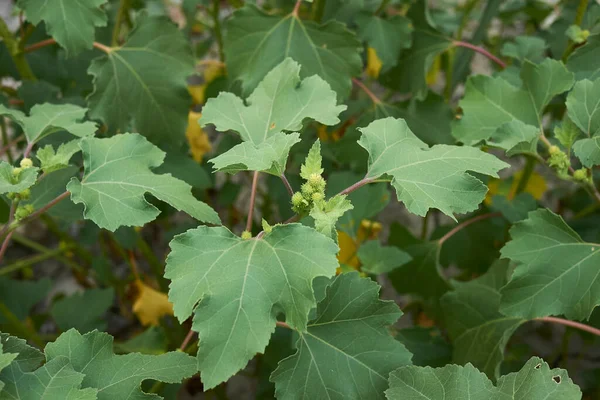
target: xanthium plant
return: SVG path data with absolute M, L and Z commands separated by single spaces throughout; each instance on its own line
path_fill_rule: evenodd
M 16 0 L 0 16 L 0 199 L 0 400 L 191 398 L 321 399 L 542 400 L 596 399 L 600 389 L 600 365 L 596 356 L 600 331 L 600 189 L 600 4 L 586 0 L 558 2 L 444 1 L 433 4 L 423 0 L 351 2 L 339 0 L 242 1 Z

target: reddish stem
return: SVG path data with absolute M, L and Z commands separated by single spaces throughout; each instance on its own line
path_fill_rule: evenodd
M 25 223 L 36 218 L 47 211 L 49 209 L 68 197 L 71 193 L 67 191 L 65 191 L 47 204 L 34 212 L 27 217 L 23 220 L 20 222 Z
M 1 262 L 6 251 L 11 238 L 14 232 L 15 231 L 10 231 L 6 236 L 0 248 L 0 262 Z
M 290 196 L 293 196 L 294 192 L 292 187 L 285 175 L 286 174 L 283 174 L 280 176 Z
M 22 52 L 24 53 L 28 53 L 44 47 L 56 44 L 56 41 L 53 39 L 47 39 L 31 45 L 24 48 Z M 108 54 L 112 51 L 112 48 L 97 42 L 94 42 L 92 46 Z
M 195 332 L 194 331 L 190 329 L 184 340 L 180 346 L 179 349 L 184 352 L 187 346 L 194 336 Z
M 256 195 L 259 172 L 255 170 L 253 177 L 251 190 L 251 194 L 249 207 L 246 227 L 246 231 L 250 232 L 252 227 L 252 222 L 253 212 L 255 204 L 255 199 Z
M 302 0 L 297 0 L 293 10 L 292 13 L 292 14 L 294 17 L 298 17 L 299 10 L 302 2 Z
M 283 328 L 292 329 L 287 323 L 279 321 L 277 321 L 276 324 L 276 326 L 283 327 Z
M 383 102 L 365 85 L 365 84 L 359 80 L 355 78 L 352 78 L 352 82 L 357 86 L 363 90 L 371 99 L 374 103 L 379 104 Z
M 29 142 L 26 147 L 23 154 L 23 158 L 28 158 L 33 148 L 34 144 L 34 142 Z
M 349 187 L 338 193 L 338 195 L 344 195 L 352 192 L 367 184 L 371 183 L 376 180 L 373 178 L 363 178 L 363 179 L 357 182 Z
M 459 231 L 474 223 L 487 219 L 503 215 L 499 211 L 490 213 L 479 215 L 468 220 L 464 221 L 455 227 L 443 236 L 437 241 L 441 247 L 445 241 L 446 241 Z
M 506 67 L 506 63 L 482 47 L 474 45 L 470 43 L 461 41 L 453 41 L 453 45 L 458 47 L 462 47 L 470 49 L 483 55 L 493 61 L 503 69 L 507 68 Z
M 560 324 L 571 327 L 588 332 L 597 336 L 600 336 L 600 329 L 595 328 L 584 324 L 573 321 L 568 320 L 554 317 L 543 317 L 541 318 L 536 318 L 537 321 L 541 321 Z

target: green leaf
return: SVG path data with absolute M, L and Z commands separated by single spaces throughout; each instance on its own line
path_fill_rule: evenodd
M 404 328 L 399 331 L 396 335 L 396 339 L 403 343 L 406 347 L 413 355 L 412 361 L 414 365 L 421 366 L 441 367 L 451 362 L 452 348 L 450 344 L 444 340 L 439 329 L 435 328 L 426 328 L 415 326 L 414 327 Z
M 600 165 L 600 137 L 596 137 L 588 139 L 582 139 L 575 142 L 573 146 L 573 150 L 575 154 L 580 160 L 584 166 L 590 168 L 596 165 Z
M 4 278 L 0 278 L 0 303 L 3 303 L 14 315 L 18 319 L 22 321 L 26 319 L 30 313 L 32 307 L 45 298 L 53 283 L 46 278 L 35 281 L 13 280 Z M 6 322 L 3 316 L 0 313 L 0 324 Z
M 585 79 L 594 80 L 600 77 L 600 68 L 598 67 L 600 64 L 600 33 L 598 33 L 589 37 L 586 44 L 576 49 L 570 56 L 567 61 L 567 69 L 575 74 L 575 80 L 581 80 Z
M 118 352 L 122 352 L 126 353 L 137 352 L 144 354 L 151 354 L 158 355 L 166 352 L 169 342 L 163 327 L 151 326 L 143 332 L 124 342 L 120 343 L 115 343 L 115 350 Z
M 503 195 L 496 195 L 492 197 L 492 201 L 491 208 L 502 213 L 503 217 L 507 219 L 511 224 L 526 219 L 529 212 L 535 210 L 537 207 L 537 202 L 531 194 L 527 193 L 521 193 L 510 199 Z
M 196 372 L 195 359 L 182 352 L 171 352 L 160 355 L 144 355 L 137 353 L 131 353 L 124 355 L 114 355 L 113 350 L 113 337 L 107 334 L 95 331 L 83 335 L 72 329 L 62 334 L 55 342 L 47 344 L 45 352 L 48 363 L 55 359 L 68 358 L 70 364 L 75 371 L 85 375 L 81 387 L 98 389 L 98 400 L 111 400 L 118 399 L 129 400 L 145 398 L 149 396 L 143 393 L 140 388 L 142 381 L 150 379 L 168 383 L 174 383 L 191 376 Z
M 94 90 L 87 99 L 90 110 L 90 117 L 104 122 L 110 131 L 130 131 L 132 123 L 136 130 L 157 144 L 178 144 L 184 141 L 188 118 L 188 109 L 191 103 L 186 84 L 186 78 L 194 73 L 194 62 L 188 42 L 183 33 L 173 24 L 165 18 L 141 17 L 124 45 L 111 51 L 106 55 L 94 60 L 88 70 L 89 74 L 93 75 Z
M 465 213 L 475 210 L 484 198 L 488 187 L 466 171 L 475 172 L 496 177 L 499 170 L 504 168 L 508 165 L 493 156 L 475 148 L 443 145 L 437 145 L 429 148 L 412 133 L 403 119 L 385 118 L 374 122 L 365 128 L 359 129 L 362 133 L 359 144 L 369 152 L 368 171 L 365 178 L 377 178 L 385 174 L 393 176 L 391 184 L 395 187 L 399 201 L 403 201 L 409 211 L 420 216 L 425 216 L 429 208 L 436 208 L 454 219 L 454 213 Z
M 13 173 L 13 166 L 4 161 L 0 161 L 0 194 L 11 193 L 18 193 L 34 185 L 37 179 L 39 168 L 33 167 L 23 169 L 16 177 Z
M 300 131 L 304 119 L 310 118 L 326 125 L 334 125 L 339 123 L 338 114 L 346 109 L 346 106 L 336 106 L 336 96 L 325 81 L 316 75 L 300 80 L 300 64 L 287 57 L 283 62 L 270 71 L 247 99 L 245 104 L 243 100 L 231 93 L 221 92 L 218 97 L 209 99 L 202 112 L 201 125 L 213 124 L 217 130 L 224 132 L 230 130 L 238 132 L 244 142 L 211 160 L 216 169 L 231 172 L 245 170 L 266 171 L 273 174 L 282 175 L 290 148 L 299 141 L 299 134 L 285 135 L 283 131 Z
M 355 35 L 346 29 L 342 23 L 331 21 L 323 25 L 319 25 L 311 21 L 304 21 L 292 14 L 282 17 L 268 15 L 252 4 L 247 4 L 242 8 L 236 10 L 226 24 L 226 33 L 224 41 L 225 56 L 227 60 L 228 73 L 233 80 L 241 80 L 243 92 L 247 94 L 254 89 L 270 70 L 282 62 L 285 58 L 290 57 L 302 65 L 302 77 L 320 75 L 342 99 L 347 97 L 352 87 L 351 76 L 360 75 L 362 64 L 359 52 L 361 46 Z
M 60 195 L 65 192 L 68 182 L 75 176 L 79 174 L 79 167 L 73 166 L 68 167 L 49 173 L 42 179 L 37 181 L 31 188 L 30 201 L 27 203 L 32 205 L 36 210 L 41 208 Z M 74 204 L 68 197 L 50 208 L 46 213 L 57 220 L 66 221 L 77 221 L 83 219 L 84 207 L 82 204 L 78 205 Z
M 35 25 L 44 20 L 47 31 L 66 52 L 67 57 L 75 55 L 86 49 L 91 49 L 94 41 L 96 27 L 103 27 L 107 25 L 107 15 L 102 7 L 108 0 L 79 0 L 74 2 L 62 0 L 20 0 L 18 4 L 24 10 L 27 20 Z
M 566 103 L 568 115 L 573 123 L 579 127 L 589 138 L 600 134 L 600 77 L 593 82 L 587 79 L 577 82 L 567 97 Z
M 285 171 L 290 148 L 300 141 L 299 133 L 295 132 L 288 134 L 281 132 L 277 132 L 260 144 L 256 145 L 250 142 L 244 142 L 210 160 L 216 170 L 234 174 L 241 171 L 263 171 L 280 177 Z
M 175 315 L 182 323 L 195 311 L 193 329 L 199 333 L 201 344 L 198 354 L 198 364 L 205 389 L 211 388 L 226 380 L 243 367 L 256 353 L 263 352 L 275 327 L 277 313 L 284 311 L 288 325 L 301 331 L 305 330 L 309 311 L 315 304 L 312 288 L 312 280 L 318 276 L 333 276 L 338 265 L 336 258 L 338 248 L 332 240 L 305 226 L 298 224 L 276 225 L 260 239 L 243 240 L 223 227 L 200 227 L 178 236 L 170 243 L 171 252 L 168 256 L 165 277 L 171 280 L 169 298 L 174 306 Z
M 167 174 L 156 175 L 150 170 L 160 165 L 166 154 L 138 134 L 125 133 L 109 138 L 87 138 L 82 140 L 80 144 L 84 157 L 85 172 L 82 180 L 73 177 L 66 188 L 71 194 L 71 199 L 75 204 L 83 203 L 85 207 L 84 217 L 95 222 L 99 227 L 114 231 L 121 226 L 141 226 L 155 219 L 159 213 L 158 209 L 145 200 L 144 195 L 148 193 L 199 220 L 215 224 L 221 224 L 218 215 L 210 207 L 194 198 L 189 185 Z
M 536 154 L 537 142 L 539 134 L 539 129 L 535 126 L 526 124 L 518 120 L 512 120 L 514 121 L 507 122 L 498 127 L 488 142 L 491 145 L 496 146 L 505 150 L 507 155 L 510 156 L 526 152 Z
M 373 274 L 381 274 L 390 272 L 399 267 L 411 261 L 412 257 L 407 253 L 394 246 L 382 246 L 378 240 L 372 240 L 360 245 L 357 255 L 361 263 L 361 270 Z
M 281 399 L 312 398 L 317 399 L 331 398 L 342 399 L 384 399 L 384 391 L 388 386 L 387 378 L 389 373 L 400 365 L 410 364 L 411 355 L 402 344 L 393 338 L 387 328 L 403 314 L 393 301 L 379 301 L 379 285 L 368 279 L 362 278 L 355 272 L 338 275 L 328 286 L 325 298 L 321 300 L 317 306 L 316 317 L 308 324 L 306 332 L 298 332 L 297 352 L 291 356 L 282 360 L 270 379 L 276 384 L 276 398 Z
M 396 15 L 388 19 L 384 19 L 371 13 L 360 13 L 355 20 L 358 27 L 357 35 L 371 47 L 375 49 L 378 57 L 382 62 L 382 72 L 385 72 L 398 63 L 398 59 L 402 50 L 411 47 L 413 27 L 409 19 L 400 15 Z
M 29 116 L 17 110 L 13 110 L 0 105 L 0 115 L 6 115 L 22 127 L 29 143 L 34 143 L 51 134 L 63 130 L 68 132 L 75 136 L 80 137 L 91 136 L 95 133 L 97 128 L 95 122 L 81 122 L 85 116 L 87 109 L 75 105 L 67 104 L 58 105 L 45 103 L 47 104 L 38 104 L 31 108 Z
M 571 120 L 567 115 L 560 125 L 555 127 L 554 132 L 556 138 L 566 149 L 569 155 L 574 142 L 582 136 L 582 132 Z
M 388 400 L 426 399 L 445 400 L 460 400 L 464 399 L 475 400 L 490 400 L 494 392 L 493 384 L 484 375 L 471 365 L 461 366 L 451 364 L 440 368 L 409 366 L 402 367 L 390 373 L 389 382 L 390 389 L 385 392 Z
M 3 351 L 3 348 L 2 341 L 0 341 L 0 373 L 1 373 L 3 369 L 10 365 L 15 358 L 18 357 L 18 353 L 7 353 Z M 4 382 L 0 381 L 0 395 L 2 391 L 2 390 L 4 386 Z
M 453 363 L 462 364 L 471 363 L 492 379 L 498 378 L 500 371 L 500 365 L 504 357 L 504 349 L 510 337 L 518 327 L 526 321 L 522 318 L 508 317 L 500 313 L 499 308 L 501 299 L 499 290 L 507 281 L 507 262 L 496 262 L 483 276 L 465 283 L 456 283 L 456 289 L 445 294 L 441 299 L 441 303 L 447 328 L 454 348 L 453 353 Z
M 501 78 L 497 78 L 480 75 L 470 77 L 466 85 L 464 98 L 460 101 L 459 105 L 463 110 L 464 116 L 454 125 L 452 134 L 458 140 L 466 144 L 474 144 L 490 139 L 502 124 L 516 120 L 532 126 L 541 127 L 541 118 L 545 107 L 553 97 L 570 89 L 573 83 L 573 76 L 560 61 L 548 59 L 537 65 L 525 60 L 521 69 L 522 88 L 517 88 Z
M 320 140 L 316 140 L 309 151 L 305 160 L 300 169 L 300 177 L 305 180 L 309 180 L 311 175 L 314 174 L 321 176 L 324 170 L 322 167 L 322 160 L 321 151 Z
M 81 384 L 84 378 L 84 374 L 75 371 L 72 367 L 67 357 L 57 357 L 36 370 L 32 372 L 22 373 L 16 380 L 16 390 L 6 391 L 3 394 L 10 397 L 1 397 L 7 399 L 30 400 L 51 400 L 55 399 L 76 400 L 93 400 L 97 399 L 98 390 L 91 388 L 81 389 Z
M 36 156 L 40 162 L 41 168 L 45 173 L 49 173 L 55 171 L 65 168 L 69 165 L 69 162 L 73 155 L 81 150 L 79 146 L 79 140 L 74 140 L 61 144 L 55 152 L 54 148 L 50 145 L 47 145 L 36 152 Z
M 586 243 L 564 221 L 561 217 L 546 209 L 540 209 L 529 213 L 528 219 L 513 226 L 510 231 L 512 240 L 505 245 L 501 252 L 502 256 L 519 264 L 507 285 L 501 289 L 502 300 L 500 309 L 506 315 L 531 319 L 551 315 L 565 315 L 569 319 L 581 320 L 589 318 L 595 306 L 600 304 L 600 279 L 597 274 L 600 261 L 600 244 Z
M 89 289 L 81 293 L 76 293 L 68 297 L 63 298 L 55 302 L 51 308 L 50 313 L 59 328 L 64 331 L 74 328 L 83 333 L 97 329 L 102 331 L 106 329 L 106 321 L 104 317 L 105 313 L 113 303 L 114 295 L 114 288 L 108 288 L 106 289 Z
M 548 47 L 545 41 L 541 38 L 533 36 L 516 36 L 513 42 L 508 42 L 504 44 L 501 50 L 501 54 L 504 56 L 513 58 L 522 63 L 527 60 L 537 64 L 543 61 L 547 47 Z
M 461 400 L 467 398 L 471 400 L 544 400 L 548 399 L 577 400 L 581 399 L 581 391 L 567 375 L 567 371 L 560 369 L 551 369 L 545 361 L 537 357 L 531 357 L 519 371 L 500 377 L 495 388 L 489 379 L 470 364 L 463 366 L 449 365 L 439 368 L 408 366 L 402 367 L 391 373 L 390 378 L 390 389 L 386 391 L 387 400 L 425 399 L 446 400 Z
M 337 241 L 337 234 L 336 225 L 338 220 L 348 211 L 353 210 L 353 205 L 346 197 L 346 195 L 338 195 L 325 201 L 316 202 L 310 212 L 310 216 L 314 219 L 315 229 L 324 235 Z
M 31 372 L 38 368 L 44 359 L 43 355 L 40 351 L 33 347 L 29 346 L 25 340 L 0 332 L 0 345 L 4 354 L 15 354 L 17 357 L 12 358 L 11 362 L 3 367 L 0 371 L 0 383 L 4 383 L 4 387 L 0 389 L 0 399 L 5 400 L 5 393 L 18 393 L 19 389 L 17 383 L 24 373 Z M 10 400 L 16 397 L 11 395 Z
M 410 7 L 408 15 L 414 26 L 412 47 L 409 50 L 402 53 L 396 67 L 392 68 L 386 75 L 382 77 L 382 81 L 385 85 L 404 93 L 410 93 L 419 100 L 423 100 L 427 95 L 428 89 L 426 78 L 428 72 L 432 66 L 436 57 L 450 48 L 452 44 L 451 40 L 432 28 L 426 14 L 427 12 L 425 1 L 420 1 Z

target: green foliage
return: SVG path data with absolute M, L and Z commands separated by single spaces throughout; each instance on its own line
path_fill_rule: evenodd
M 587 1 L 389 1 L 385 0 L 241 1 L 18 0 L 2 11 L 0 35 L 0 399 L 144 399 L 148 398 L 407 399 L 563 400 L 597 398 L 600 382 L 597 367 L 600 290 L 600 186 L 600 5 Z
M 147 192 L 159 199 L 168 203 L 178 210 L 183 210 L 199 220 L 216 224 L 220 223 L 219 217 L 210 207 L 194 198 L 189 185 L 167 174 L 157 175 L 149 169 L 159 167 L 166 154 L 139 135 L 127 133 L 106 139 L 90 138 L 81 141 L 80 146 L 83 152 L 85 172 L 82 179 L 72 178 L 67 187 L 73 202 L 77 204 L 81 203 L 85 205 L 84 217 L 93 221 L 100 227 L 113 231 L 122 226 L 141 226 L 153 220 L 159 214 L 159 210 L 145 200 L 144 195 Z
M 300 331 L 296 353 L 280 362 L 278 367 L 271 376 L 271 380 L 275 382 L 277 398 L 294 399 L 299 397 L 326 398 L 384 398 L 383 392 L 387 387 L 387 376 L 396 366 L 410 364 L 411 355 L 402 344 L 392 337 L 386 327 L 394 323 L 402 314 L 396 305 L 390 301 L 382 301 L 378 299 L 379 286 L 368 279 L 360 278 L 357 273 L 341 274 L 327 286 L 324 298 L 318 303 L 315 318 L 308 323 L 306 331 Z M 345 335 L 349 331 L 353 331 L 353 335 Z M 359 297 L 353 294 L 360 293 Z

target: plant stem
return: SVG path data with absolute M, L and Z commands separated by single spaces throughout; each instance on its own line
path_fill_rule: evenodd
M 47 39 L 42 41 L 41 41 L 24 48 L 21 52 L 23 54 L 29 53 L 41 48 L 52 45 L 56 44 L 56 41 L 53 39 Z M 102 51 L 106 53 L 106 54 L 110 54 L 114 49 L 110 47 L 98 42 L 93 42 L 93 47 Z
M 526 188 L 529 181 L 534 171 L 537 160 L 533 157 L 529 156 L 525 156 L 526 158 L 526 163 L 522 173 L 522 175 L 515 192 L 515 195 L 522 193 Z
M 597 336 L 600 336 L 600 329 L 595 328 L 581 323 L 560 318 L 552 317 L 544 317 L 540 318 L 537 318 L 534 320 L 555 323 L 571 327 L 588 332 Z
M 493 212 L 491 213 L 482 214 L 462 222 L 455 227 L 439 239 L 438 238 L 438 243 L 441 248 L 442 244 L 454 235 L 454 234 L 474 223 L 487 219 L 501 216 L 502 214 L 499 212 Z
M 191 329 L 190 329 L 180 346 L 179 349 L 180 350 L 184 352 L 189 343 L 193 338 L 196 332 Z
M 32 266 L 40 262 L 59 256 L 66 251 L 70 249 L 68 248 L 57 248 L 53 250 L 49 250 L 43 253 L 32 256 L 27 258 L 21 259 L 11 264 L 6 266 L 0 270 L 0 276 L 9 274 L 24 268 Z
M 297 0 L 295 4 L 294 8 L 292 12 L 292 15 L 297 18 L 298 18 L 298 14 L 302 1 L 303 0 Z
M 255 199 L 256 195 L 257 187 L 259 172 L 255 171 L 253 175 L 252 183 L 250 200 L 248 213 L 246 227 L 246 231 L 250 232 L 252 227 L 252 220 L 255 203 Z
M 500 59 L 492 54 L 487 50 L 482 47 L 466 42 L 457 40 L 452 42 L 452 45 L 456 47 L 462 47 L 470 49 L 483 55 L 494 62 L 503 69 L 506 68 L 506 64 Z
M 276 324 L 276 326 L 282 327 L 288 329 L 292 329 L 287 323 L 279 321 L 277 321 Z
M 371 99 L 375 104 L 379 104 L 383 102 L 364 84 L 364 83 L 359 80 L 355 78 L 352 78 L 352 82 L 357 86 L 363 90 Z
M 6 235 L 2 244 L 0 248 L 0 262 L 1 262 L 7 249 L 11 238 L 13 234 L 13 230 Z
M 220 0 L 213 0 L 212 14 L 215 38 L 217 42 L 219 55 L 219 59 L 223 62 L 225 60 L 223 46 L 223 39 L 221 30 L 220 15 Z
M 428 211 L 422 221 L 422 226 L 420 238 L 423 241 L 425 241 L 427 237 L 428 225 L 429 218 L 431 213 L 432 212 Z
M 324 11 L 325 4 L 326 0 L 314 0 L 313 2 L 312 9 L 312 13 L 311 17 L 315 22 L 319 23 L 321 22 Z
M 6 154 L 9 162 L 11 165 L 14 161 L 12 154 L 11 148 L 11 144 L 8 137 L 7 128 L 5 123 L 4 118 L 0 117 L 0 128 L 2 136 L 3 146 L 2 150 L 0 150 L 1 151 L 6 151 Z M 1 152 L 0 155 L 2 154 Z
M 338 195 L 343 195 L 348 194 L 358 189 L 363 186 L 373 182 L 376 180 L 372 178 L 363 178 L 363 179 L 359 181 L 347 188 L 338 193 Z
M 129 11 L 129 0 L 120 0 L 119 7 L 115 24 L 112 35 L 111 45 L 114 47 L 119 45 L 120 29 L 122 25 L 126 15 Z
M 293 196 L 294 192 L 292 187 L 285 175 L 286 174 L 282 174 L 281 177 L 282 180 L 290 196 Z
M 16 233 L 12 235 L 12 240 L 22 245 L 27 247 L 40 253 L 48 253 L 53 251 L 53 250 L 27 238 Z M 78 264 L 70 260 L 66 257 L 59 255 L 55 258 L 73 270 L 82 274 L 86 271 Z M 75 247 L 73 243 L 65 245 L 65 250 L 71 250 Z
M 10 31 L 4 20 L 0 17 L 0 37 L 4 40 L 7 50 L 11 56 L 19 74 L 22 79 L 35 81 L 36 78 L 29 64 L 22 53 L 18 42 Z

